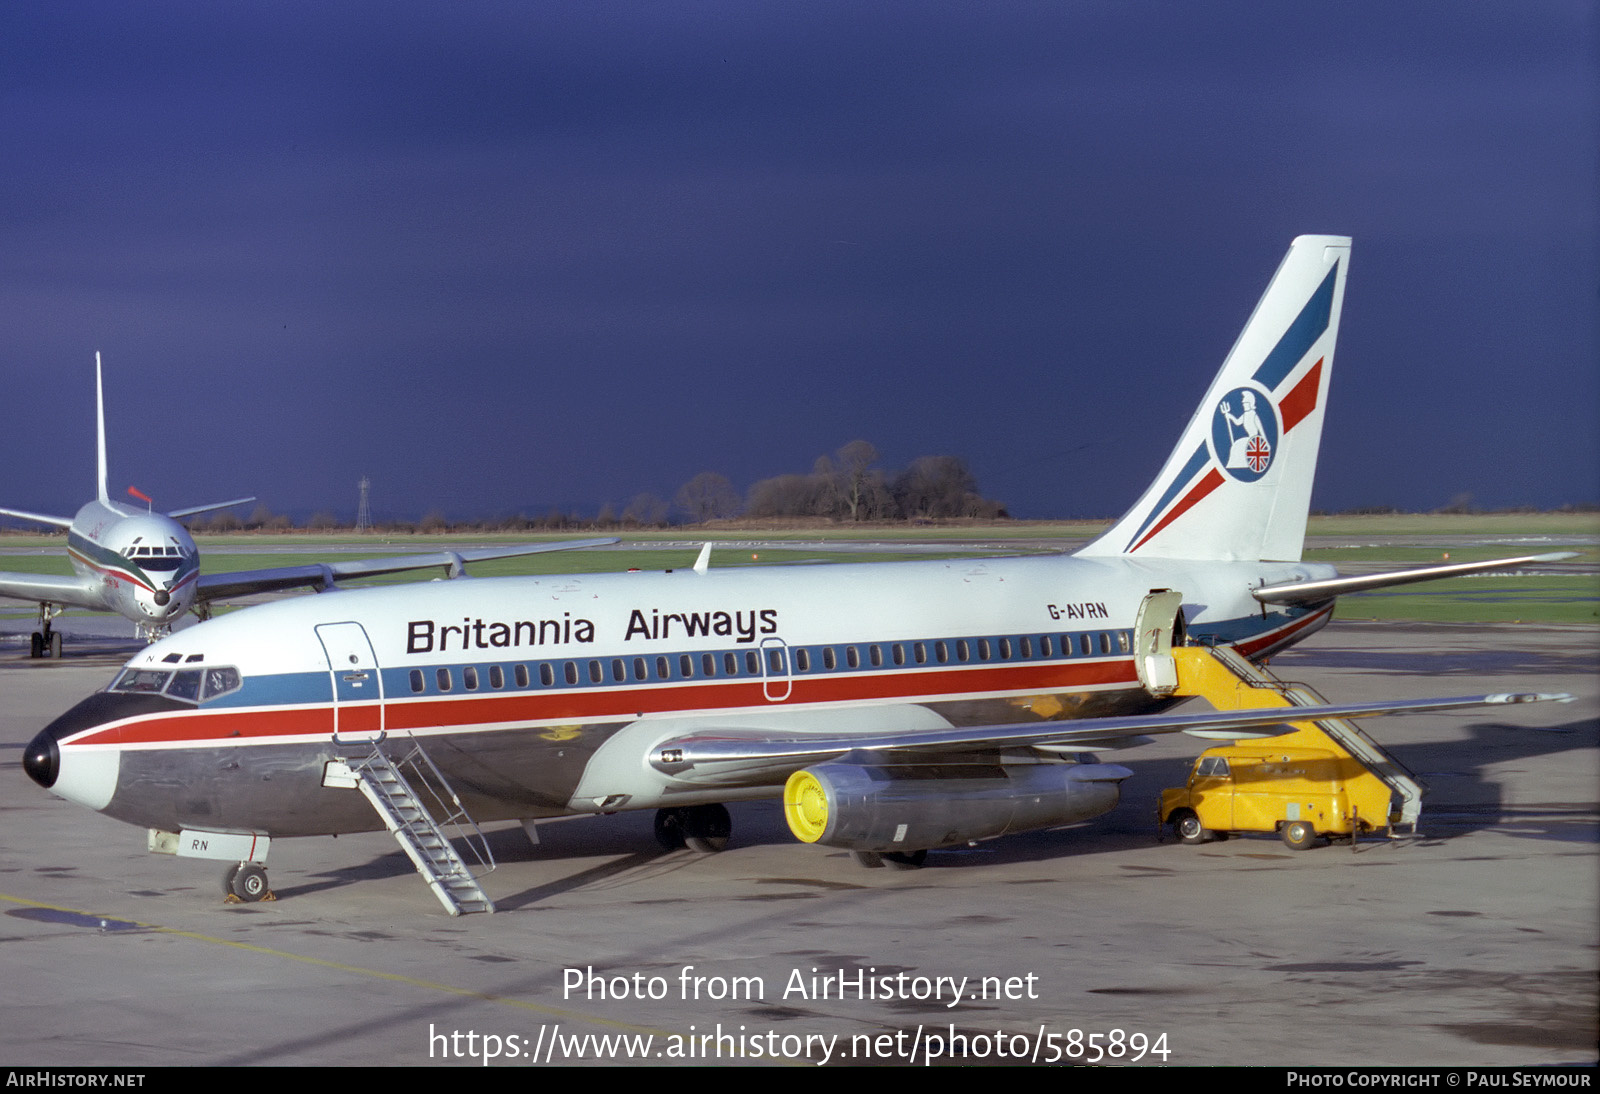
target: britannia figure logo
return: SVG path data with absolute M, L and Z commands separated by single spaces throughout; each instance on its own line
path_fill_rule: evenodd
M 1239 388 L 1223 397 L 1214 416 L 1212 431 L 1213 450 L 1218 461 L 1231 476 L 1239 481 L 1252 482 L 1262 477 L 1271 465 L 1278 439 L 1277 421 L 1269 400 L 1249 388 Z

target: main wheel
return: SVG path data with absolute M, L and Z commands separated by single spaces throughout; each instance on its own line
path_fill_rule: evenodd
M 1304 850 L 1317 845 L 1318 837 L 1313 825 L 1306 821 L 1294 820 L 1285 823 L 1280 830 L 1281 837 L 1287 846 L 1295 850 Z
M 233 894 L 246 903 L 258 902 L 269 896 L 270 892 L 265 868 L 252 863 L 245 863 L 240 865 L 231 880 L 231 889 Z
M 62 655 L 62 636 L 60 632 L 51 631 L 46 642 L 46 657 L 59 660 Z
M 39 632 L 33 632 L 30 639 L 30 657 L 36 659 L 44 657 L 44 642 L 43 635 Z
M 1203 827 L 1196 813 L 1191 810 L 1185 809 L 1174 814 L 1172 818 L 1173 827 L 1179 840 L 1184 844 L 1197 845 L 1209 842 L 1214 838 L 1214 834 Z
M 883 863 L 893 869 L 908 870 L 920 868 L 924 865 L 928 852 L 924 849 L 912 852 L 882 852 Z
M 699 853 L 714 853 L 725 849 L 731 836 L 732 818 L 724 805 L 718 803 L 691 807 L 684 811 L 683 827 L 684 843 L 692 851 Z
M 680 809 L 658 809 L 654 821 L 654 835 L 659 845 L 666 851 L 674 851 L 682 849 L 685 845 L 685 840 Z
M 234 881 L 243 863 L 232 863 L 226 868 L 222 880 L 222 888 L 224 896 L 235 895 L 233 887 Z

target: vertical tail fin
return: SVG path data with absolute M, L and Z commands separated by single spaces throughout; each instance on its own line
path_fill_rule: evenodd
M 1128 513 L 1078 554 L 1216 560 L 1300 560 L 1351 247 L 1349 237 L 1301 236 L 1292 245 L 1158 477 Z
M 107 452 L 106 446 L 101 355 L 97 350 L 96 355 L 97 439 L 97 499 L 102 504 L 109 504 L 108 483 Z

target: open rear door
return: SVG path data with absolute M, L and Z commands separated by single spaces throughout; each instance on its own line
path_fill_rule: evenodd
M 1166 697 L 1174 692 L 1178 683 L 1177 666 L 1171 651 L 1175 625 L 1184 595 L 1179 590 L 1151 590 L 1142 601 L 1135 621 L 1135 659 L 1140 682 L 1153 697 Z

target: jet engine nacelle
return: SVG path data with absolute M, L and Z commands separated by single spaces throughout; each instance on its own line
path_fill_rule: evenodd
M 1120 798 L 1120 781 L 1133 773 L 1120 765 L 1093 763 L 895 765 L 874 766 L 832 762 L 797 771 L 786 781 L 783 810 L 792 832 L 802 841 L 857 851 L 910 852 L 953 845 L 1092 818 L 1115 808 Z

